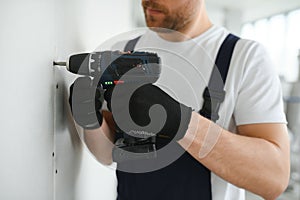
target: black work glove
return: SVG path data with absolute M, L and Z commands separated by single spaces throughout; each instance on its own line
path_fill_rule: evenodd
M 166 93 L 158 87 L 152 84 L 145 84 L 134 91 L 129 100 L 129 105 L 122 105 L 116 104 L 117 109 L 113 109 L 113 116 L 116 120 L 116 116 L 124 111 L 124 106 L 129 106 L 129 112 L 130 116 L 126 117 L 123 117 L 121 122 L 123 126 L 118 126 L 122 129 L 125 125 L 126 130 L 122 130 L 126 133 L 131 133 L 132 136 L 137 133 L 143 134 L 144 132 L 148 137 L 153 133 L 158 136 L 164 138 L 179 140 L 183 137 L 187 130 L 191 117 L 192 109 L 180 103 L 171 97 Z M 149 112 L 150 108 L 155 105 L 161 105 L 165 111 L 162 116 L 160 111 L 153 111 L 152 116 L 149 116 Z M 146 126 L 155 121 L 162 121 L 158 126 L 162 127 L 158 132 L 153 128 Z M 135 131 L 135 127 L 126 126 L 126 124 L 131 124 L 126 122 L 126 119 L 131 119 L 137 125 L 144 128 L 139 129 Z M 115 106 L 110 102 L 114 99 L 111 99 L 111 92 L 107 91 L 105 97 L 108 103 L 108 107 Z M 123 95 L 116 95 L 116 98 L 121 98 Z M 165 115 L 167 120 L 163 123 L 164 118 L 163 115 Z M 122 103 L 122 100 L 117 101 Z M 118 121 L 115 122 L 119 125 Z
M 74 119 L 78 125 L 85 129 L 94 129 L 99 128 L 102 124 L 103 117 L 102 116 L 101 111 L 103 100 L 102 96 L 103 92 L 101 88 L 97 88 L 92 82 L 91 77 L 78 77 L 70 87 L 70 91 L 69 102 Z

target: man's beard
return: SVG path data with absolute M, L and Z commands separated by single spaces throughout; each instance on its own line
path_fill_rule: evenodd
M 190 3 L 194 1 L 188 1 L 190 2 L 186 4 L 178 7 L 178 9 L 173 13 L 172 13 L 165 7 L 164 6 L 152 1 L 143 1 L 142 4 L 144 11 L 147 26 L 151 29 L 157 32 L 161 32 L 166 33 L 170 32 L 179 31 L 185 28 L 185 27 L 191 20 L 191 16 L 195 14 L 195 10 L 192 6 L 192 3 Z M 148 7 L 155 10 L 158 10 L 163 14 L 164 18 L 158 18 L 155 16 L 147 15 L 146 9 L 148 8 Z

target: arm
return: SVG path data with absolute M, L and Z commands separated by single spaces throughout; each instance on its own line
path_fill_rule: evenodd
M 114 144 L 114 124 L 112 119 L 112 115 L 110 112 L 106 111 L 102 111 L 103 117 L 103 119 L 102 126 L 99 128 L 91 130 L 84 130 L 84 140 L 88 148 L 91 152 L 96 158 L 99 162 L 105 165 L 109 165 L 112 164 L 112 151 Z
M 285 124 L 253 124 L 238 126 L 238 131 L 239 135 L 228 132 L 217 125 L 196 113 L 193 113 L 191 122 L 189 127 L 198 127 L 192 131 L 187 130 L 187 134 L 178 143 L 183 147 L 196 159 L 217 175 L 231 183 L 239 187 L 244 188 L 263 197 L 268 200 L 276 199 L 286 188 L 289 180 L 289 144 L 286 126 Z M 204 144 L 205 138 L 207 134 L 213 135 L 217 135 L 216 143 L 209 153 L 204 157 L 199 158 L 200 149 Z

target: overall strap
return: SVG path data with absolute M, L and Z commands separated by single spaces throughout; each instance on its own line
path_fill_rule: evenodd
M 131 40 L 129 40 L 124 48 L 124 52 L 129 52 L 127 51 L 133 52 L 138 41 L 141 37 L 142 36 L 139 36 Z
M 219 119 L 219 114 L 218 114 L 221 103 L 224 101 L 225 95 L 224 87 L 229 69 L 232 56 L 235 46 L 237 42 L 240 38 L 230 33 L 225 39 L 222 44 L 217 55 L 214 67 L 213 68 L 209 82 L 203 93 L 204 102 L 202 108 L 199 113 L 203 116 L 215 122 Z

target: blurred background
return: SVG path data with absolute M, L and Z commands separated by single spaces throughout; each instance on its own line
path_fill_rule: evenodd
M 113 167 L 104 167 L 95 160 L 81 140 L 71 117 L 67 101 L 68 95 L 68 88 L 76 77 L 61 67 L 53 67 L 53 61 L 64 61 L 68 55 L 80 52 L 89 52 L 95 49 L 102 43 L 114 36 L 136 28 L 145 26 L 140 0 L 0 0 L 0 85 L 2 94 L 0 100 L 0 123 L 1 127 L 0 154 L 0 200 L 11 200 L 28 199 L 33 200 L 100 200 L 114 200 L 116 195 L 116 179 Z M 300 0 L 246 0 L 242 1 L 234 0 L 206 0 L 209 15 L 214 24 L 224 26 L 232 32 L 244 38 L 256 40 L 263 44 L 269 52 L 272 58 L 279 76 L 282 82 L 283 96 L 291 141 L 291 177 L 289 186 L 279 200 L 300 200 L 300 83 L 299 79 L 300 41 Z M 247 200 L 253 200 L 262 199 L 248 192 Z

